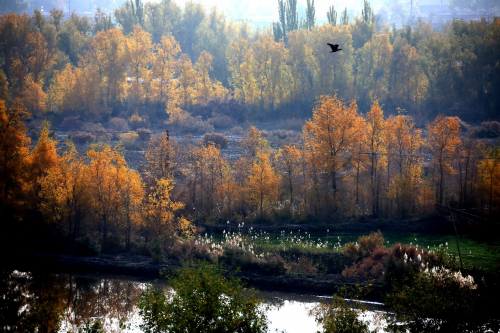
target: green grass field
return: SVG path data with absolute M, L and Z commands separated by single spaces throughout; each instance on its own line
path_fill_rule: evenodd
M 341 251 L 342 246 L 349 242 L 355 242 L 359 237 L 367 233 L 353 231 L 331 232 L 324 232 L 317 232 L 307 233 L 303 231 L 293 233 L 287 232 L 267 234 L 256 230 L 251 233 L 242 232 L 244 242 L 247 246 L 251 245 L 256 254 L 284 249 L 293 249 L 311 252 Z M 464 268 L 469 269 L 475 268 L 494 269 L 499 267 L 500 261 L 500 243 L 498 239 L 493 241 L 481 239 L 471 235 L 459 235 L 459 242 Z M 445 248 L 450 255 L 458 257 L 457 241 L 454 234 L 437 234 L 406 232 L 387 232 L 382 234 L 385 240 L 385 246 L 389 248 L 398 243 L 418 246 L 419 250 L 426 248 L 433 250 L 441 246 Z M 224 239 L 223 235 L 213 235 L 213 240 L 219 242 Z

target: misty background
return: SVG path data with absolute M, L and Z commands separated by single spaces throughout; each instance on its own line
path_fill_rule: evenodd
M 454 18 L 460 18 L 477 20 L 483 17 L 498 16 L 500 5 L 500 0 L 381 0 L 371 2 L 373 12 L 377 15 L 377 19 L 400 27 L 412 20 L 416 22 L 420 20 L 429 21 L 436 27 L 441 26 L 448 21 Z M 51 8 L 63 10 L 68 16 L 71 11 L 79 15 L 93 16 L 98 8 L 108 14 L 112 14 L 116 8 L 124 5 L 127 0 L 90 0 L 86 1 L 74 0 L 0 0 L 0 11 L 5 13 L 10 11 L 19 12 L 26 11 L 30 13 L 37 9 L 48 16 Z M 231 0 L 204 0 L 198 2 L 208 11 L 215 6 L 220 11 L 224 12 L 227 19 L 235 21 L 247 21 L 255 28 L 262 29 L 271 25 L 278 20 L 278 1 L 252 0 L 235 1 Z M 319 26 L 327 22 L 327 11 L 332 4 L 338 12 L 346 9 L 350 18 L 360 17 L 363 7 L 363 1 L 344 1 L 316 0 L 314 3 L 316 11 L 316 22 Z M 297 9 L 299 20 L 306 18 L 306 1 L 297 1 Z M 184 0 L 174 1 L 179 7 L 184 8 L 188 1 Z M 160 3 L 160 0 L 142 1 L 151 5 Z

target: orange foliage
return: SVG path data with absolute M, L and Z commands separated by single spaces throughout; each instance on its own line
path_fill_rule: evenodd
M 59 158 L 56 147 L 57 142 L 49 137 L 49 123 L 45 122 L 36 146 L 30 154 L 27 160 L 28 164 L 28 171 L 27 175 L 28 185 L 33 196 L 33 201 L 38 202 L 40 198 L 38 197 L 39 187 L 39 183 L 44 176 L 48 173 L 50 169 L 56 167 L 59 162 Z
M 259 209 L 261 221 L 263 217 L 264 206 L 270 206 L 278 200 L 280 177 L 271 165 L 269 159 L 269 154 L 257 152 L 257 158 L 253 164 L 251 170 L 247 183 L 247 188 L 250 202 Z
M 313 111 L 313 119 L 307 122 L 303 130 L 306 146 L 310 148 L 317 157 L 321 167 L 325 168 L 330 176 L 332 182 L 331 186 L 335 193 L 337 186 L 336 174 L 340 171 L 348 164 L 352 155 L 352 149 L 362 137 L 362 119 L 358 114 L 358 109 L 355 100 L 348 105 L 335 95 L 334 97 L 328 96 L 322 96 L 316 105 Z
M 455 175 L 456 171 L 452 164 L 454 152 L 461 142 L 459 137 L 460 129 L 460 122 L 454 117 L 446 117 L 439 115 L 434 121 L 427 126 L 428 138 L 428 144 L 433 154 L 433 161 L 435 168 L 434 176 L 436 185 L 436 196 L 439 203 L 444 203 L 445 181 L 445 175 Z
M 24 120 L 28 115 L 25 110 L 16 106 L 7 110 L 4 101 L 0 100 L 0 215 L 4 216 L 9 211 L 18 209 L 25 199 L 26 187 L 25 172 L 28 164 L 28 160 L 30 139 L 26 137 L 26 132 Z

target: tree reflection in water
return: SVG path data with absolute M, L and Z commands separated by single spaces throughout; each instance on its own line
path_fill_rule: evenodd
M 118 332 L 127 324 L 134 310 L 134 305 L 141 293 L 141 283 L 100 277 L 99 278 L 81 277 L 63 274 L 33 273 L 26 273 L 15 271 L 0 270 L 0 329 L 4 332 L 32 332 L 36 330 L 41 333 L 45 333 L 61 331 L 66 332 L 76 332 L 88 320 L 100 319 L 106 332 Z

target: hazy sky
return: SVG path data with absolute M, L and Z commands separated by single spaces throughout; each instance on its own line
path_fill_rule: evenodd
M 206 9 L 216 6 L 219 10 L 224 10 L 229 18 L 236 19 L 239 17 L 244 17 L 250 21 L 264 19 L 262 20 L 278 21 L 278 7 L 277 0 L 203 0 L 194 2 L 200 2 Z M 350 11 L 355 10 L 355 14 L 360 15 L 363 4 L 363 0 L 347 1 L 315 0 L 316 16 L 317 20 L 326 20 L 326 13 L 330 5 L 334 5 L 338 13 L 346 7 Z M 297 4 L 299 16 L 305 15 L 306 0 L 298 0 Z M 183 7 L 188 0 L 174 0 L 179 5 Z M 159 0 L 152 0 L 148 2 L 159 2 Z M 378 5 L 371 5 L 375 9 Z M 119 3 L 123 1 L 118 0 L 115 2 Z M 147 3 L 147 0 L 142 1 Z

